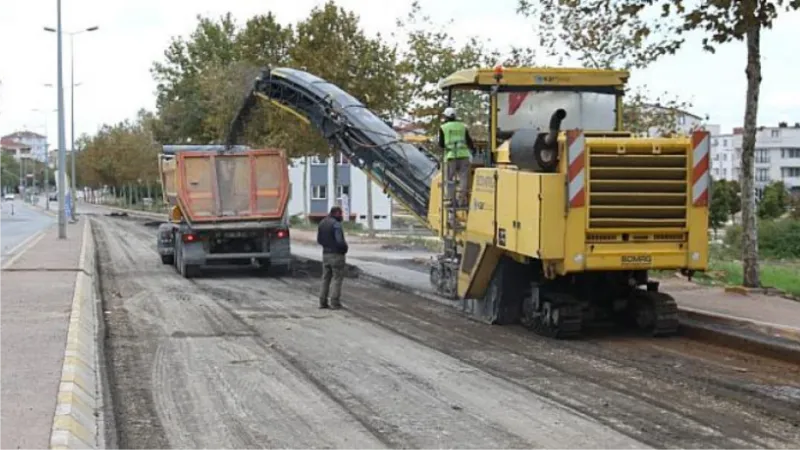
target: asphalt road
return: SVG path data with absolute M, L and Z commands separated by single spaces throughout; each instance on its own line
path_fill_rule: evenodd
M 693 342 L 683 338 L 660 340 L 630 336 L 573 342 L 547 341 L 517 327 L 494 327 L 467 320 L 448 307 L 356 280 L 346 279 L 345 311 L 317 310 L 315 296 L 318 280 L 311 265 L 288 277 L 276 278 L 250 273 L 212 273 L 195 280 L 182 279 L 170 266 L 162 265 L 155 251 L 155 230 L 131 219 L 94 217 L 107 331 L 106 347 L 120 448 L 247 448 L 251 447 L 330 448 L 467 448 L 542 447 L 599 448 L 662 447 L 798 447 L 800 440 L 800 368 L 785 363 Z
M 2 211 L 0 215 L 0 242 L 2 245 L 2 254 L 0 258 L 3 262 L 15 252 L 18 246 L 30 237 L 43 230 L 48 226 L 55 223 L 56 219 L 26 204 L 19 200 L 7 201 L 3 200 L 1 207 Z

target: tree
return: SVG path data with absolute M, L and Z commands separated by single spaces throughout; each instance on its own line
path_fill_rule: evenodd
M 460 47 L 447 29 L 454 23 L 452 19 L 444 24 L 436 24 L 422 10 L 418 2 L 414 1 L 406 18 L 397 20 L 397 33 L 405 33 L 406 49 L 400 61 L 399 70 L 403 75 L 404 84 L 403 103 L 409 106 L 405 112 L 413 122 L 423 125 L 426 135 L 435 136 L 441 123 L 441 114 L 445 106 L 446 98 L 436 85 L 440 80 L 459 70 L 482 67 L 491 67 L 497 64 L 508 66 L 532 66 L 536 55 L 531 49 L 513 47 L 504 52 L 490 47 L 490 43 L 473 37 Z M 473 138 L 484 139 L 488 136 L 488 95 L 474 92 L 454 92 L 453 104 L 458 108 L 460 119 L 468 125 Z
M 13 156 L 5 152 L 0 155 L 0 170 L 2 173 L 0 176 L 0 180 L 3 190 L 8 191 L 6 192 L 16 191 L 20 183 L 20 164 Z
M 764 189 L 761 200 L 758 205 L 758 217 L 762 219 L 777 219 L 787 212 L 790 201 L 788 193 L 785 185 L 782 181 L 779 181 L 768 184 Z
M 724 179 L 722 180 L 714 180 L 712 186 L 711 204 L 709 206 L 709 224 L 714 231 L 715 237 L 718 229 L 725 225 L 729 218 L 733 193 L 730 184 Z
M 157 83 L 157 113 L 163 123 L 159 139 L 176 143 L 190 142 L 200 144 L 218 141 L 221 137 L 220 126 L 206 128 L 210 115 L 219 120 L 219 112 L 206 109 L 214 104 L 214 84 L 231 87 L 221 77 L 248 69 L 248 74 L 253 75 L 259 67 L 285 65 L 289 63 L 288 53 L 294 39 L 292 28 L 280 25 L 272 14 L 256 16 L 247 21 L 243 29 L 239 29 L 229 13 L 216 20 L 198 16 L 198 25 L 188 39 L 175 37 L 164 53 L 164 60 L 154 63 L 151 71 Z M 234 104 L 239 102 L 245 93 L 244 89 L 239 92 Z M 241 77 L 232 75 L 237 82 Z M 230 96 L 230 90 L 225 93 Z
M 734 180 L 728 182 L 728 186 L 730 190 L 731 197 L 730 208 L 730 216 L 735 218 L 736 214 L 741 212 L 742 201 L 741 196 L 741 189 L 740 185 L 738 181 Z
M 613 1 L 605 0 L 538 0 L 534 2 L 526 0 L 518 0 L 517 12 L 533 21 L 541 45 L 545 50 L 547 56 L 558 57 L 559 64 L 563 64 L 565 59 L 575 58 L 583 67 L 602 69 L 620 69 L 624 70 L 643 69 L 664 55 L 674 53 L 682 43 L 683 39 L 667 36 L 660 32 L 670 24 L 661 22 L 645 25 L 644 21 L 635 16 L 626 21 L 614 21 Z M 666 93 L 653 97 L 646 86 L 633 89 L 629 89 L 624 99 L 623 122 L 625 129 L 639 135 L 650 135 L 671 136 L 679 132 L 679 118 L 692 104 Z
M 648 34 L 659 21 L 668 21 L 670 27 L 662 27 L 658 31 L 668 36 L 674 36 L 679 46 L 668 49 L 673 53 L 683 42 L 680 38 L 686 33 L 701 29 L 705 34 L 702 41 L 703 48 L 713 53 L 716 46 L 732 41 L 745 41 L 747 56 L 745 73 L 747 78 L 747 83 L 742 150 L 742 203 L 743 237 L 742 253 L 744 286 L 755 287 L 760 286 L 758 264 L 758 242 L 754 177 L 754 158 L 760 85 L 762 79 L 760 45 L 761 30 L 772 26 L 775 19 L 783 12 L 800 9 L 800 0 L 703 0 L 689 7 L 679 0 L 594 0 L 607 6 L 612 15 L 615 26 L 631 25 L 636 32 Z M 649 21 L 641 19 L 654 10 L 661 13 Z

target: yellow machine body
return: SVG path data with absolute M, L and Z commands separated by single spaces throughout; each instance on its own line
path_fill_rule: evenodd
M 523 170 L 512 164 L 509 152 L 510 140 L 492 148 L 492 167 L 477 165 L 471 172 L 469 184 L 469 210 L 456 213 L 466 226 L 460 231 L 451 231 L 444 224 L 441 173 L 434 178 L 429 206 L 428 225 L 445 238 L 449 235 L 457 241 L 462 254 L 458 274 L 457 290 L 459 298 L 481 298 L 485 293 L 500 258 L 506 256 L 520 262 L 540 260 L 545 279 L 549 279 L 588 272 L 677 269 L 706 271 L 708 258 L 709 142 L 707 131 L 671 138 L 638 138 L 615 130 L 566 130 L 558 133 L 558 169 L 548 174 Z M 439 84 L 446 88 L 480 89 L 498 86 L 532 85 L 531 80 L 548 80 L 552 85 L 581 87 L 604 86 L 621 89 L 628 75 L 624 72 L 582 69 L 506 69 L 498 84 L 493 70 L 460 71 Z M 621 124 L 621 94 L 618 98 L 616 123 Z M 492 126 L 490 137 L 496 138 L 496 126 Z

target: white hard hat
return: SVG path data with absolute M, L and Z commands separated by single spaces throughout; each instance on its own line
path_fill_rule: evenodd
M 455 108 L 451 107 L 448 107 L 444 110 L 443 115 L 446 117 L 451 118 L 455 118 L 456 114 L 456 112 Z

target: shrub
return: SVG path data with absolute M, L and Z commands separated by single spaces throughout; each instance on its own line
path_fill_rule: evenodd
M 777 220 L 759 220 L 758 239 L 759 255 L 766 258 L 777 259 L 793 259 L 800 258 L 800 221 L 788 218 Z M 735 252 L 740 255 L 741 249 L 742 229 L 740 225 L 734 225 L 727 228 L 724 242 Z

